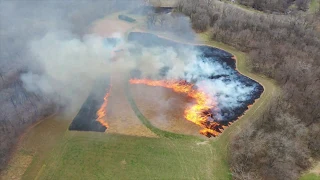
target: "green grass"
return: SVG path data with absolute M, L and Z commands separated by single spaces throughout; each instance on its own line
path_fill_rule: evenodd
M 311 0 L 309 10 L 311 13 L 315 13 L 320 7 L 320 1 L 318 0 Z
M 152 125 L 143 115 L 137 107 L 129 91 L 127 93 L 129 102 L 132 108 L 142 123 L 160 137 L 158 138 L 152 138 L 100 133 L 88 132 L 72 132 L 66 131 L 63 137 L 55 146 L 51 151 L 39 152 L 35 157 L 40 157 L 41 161 L 37 158 L 35 158 L 24 175 L 23 179 L 215 179 L 219 180 L 232 179 L 228 163 L 228 149 L 230 138 L 244 126 L 258 116 L 264 111 L 268 104 L 270 97 L 276 94 L 278 89 L 274 82 L 262 76 L 251 73 L 247 68 L 246 59 L 246 55 L 227 45 L 208 40 L 207 34 L 201 34 L 203 44 L 214 46 L 225 50 L 237 56 L 237 68 L 241 73 L 254 79 L 263 85 L 265 89 L 264 93 L 239 121 L 237 121 L 225 130 L 223 134 L 216 138 L 211 139 L 208 143 L 198 144 L 205 141 L 203 138 L 177 134 L 161 130 Z
M 304 175 L 298 180 L 320 180 L 320 176 L 313 173 L 309 173 Z
M 137 115 L 144 125 L 161 137 L 158 138 L 139 137 L 113 134 L 72 132 L 66 132 L 65 138 L 55 149 L 52 156 L 49 158 L 39 171 L 36 179 L 222 179 L 231 179 L 227 164 L 219 157 L 220 151 L 219 147 L 209 143 L 199 144 L 205 141 L 201 138 L 191 136 L 176 134 L 161 130 L 155 127 L 144 117 L 136 106 L 129 91 L 127 93 L 130 104 Z
M 49 160 L 41 174 L 37 177 L 40 179 L 212 179 L 213 176 L 212 171 L 216 168 L 214 164 L 215 152 L 210 144 L 200 145 L 196 145 L 197 141 L 192 141 L 184 139 L 153 138 L 116 135 L 108 135 L 97 137 L 93 135 L 89 136 L 84 134 L 81 136 L 77 135 L 68 139 L 68 143 L 63 144 L 60 150 L 55 152 L 55 155 Z

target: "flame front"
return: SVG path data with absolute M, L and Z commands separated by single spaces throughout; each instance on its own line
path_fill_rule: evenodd
M 104 97 L 104 101 L 100 108 L 97 112 L 96 114 L 97 116 L 97 120 L 95 121 L 97 121 L 103 126 L 107 128 L 109 127 L 108 123 L 105 120 L 105 118 L 107 114 L 107 110 L 108 98 L 110 95 L 110 91 L 108 91 Z
M 221 133 L 224 127 L 218 123 L 213 121 L 210 121 L 210 117 L 213 115 L 209 113 L 211 109 L 215 107 L 213 99 L 211 98 L 203 92 L 195 89 L 192 84 L 188 83 L 185 81 L 163 80 L 136 79 L 131 79 L 130 82 L 132 84 L 144 84 L 150 86 L 159 86 L 171 89 L 176 92 L 185 94 L 192 98 L 197 102 L 193 105 L 185 109 L 184 114 L 185 119 L 194 123 L 204 128 L 199 132 L 208 137 L 214 136 L 214 137 Z

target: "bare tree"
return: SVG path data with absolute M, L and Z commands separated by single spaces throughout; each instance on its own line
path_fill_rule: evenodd
M 320 113 L 318 109 L 320 96 L 318 89 L 320 89 L 320 64 L 318 60 L 320 56 L 320 34 L 317 29 L 318 21 L 314 16 L 288 15 L 276 15 L 251 12 L 235 6 L 212 0 L 213 5 L 208 7 L 201 5 L 208 2 L 204 0 L 195 0 L 192 4 L 198 4 L 197 8 L 193 8 L 185 1 L 179 5 L 179 10 L 191 18 L 192 23 L 197 30 L 202 31 L 208 28 L 213 40 L 228 44 L 248 53 L 253 71 L 260 73 L 275 79 L 282 88 L 281 96 L 273 100 L 268 110 L 259 117 L 254 118 L 252 125 L 244 129 L 234 138 L 230 147 L 230 163 L 234 177 L 238 179 L 298 179 L 299 173 L 310 166 L 308 159 L 312 157 L 316 158 L 320 156 L 318 137 L 320 124 Z M 253 1 L 244 1 L 252 4 L 256 8 L 263 10 L 283 12 L 291 2 L 278 0 L 268 1 Z M 210 17 L 216 13 L 218 18 L 213 25 L 207 22 L 207 25 L 199 23 L 199 14 L 203 17 Z M 297 1 L 294 3 L 302 3 Z

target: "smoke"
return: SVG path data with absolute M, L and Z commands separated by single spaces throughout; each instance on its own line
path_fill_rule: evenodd
M 20 75 L 26 89 L 30 91 L 38 93 L 40 92 L 50 97 L 55 101 L 62 104 L 71 100 L 78 96 L 77 92 L 82 92 L 87 90 L 89 84 L 91 84 L 96 78 L 105 74 L 109 67 L 108 61 L 112 56 L 111 51 L 113 50 L 105 45 L 102 38 L 94 35 L 85 35 L 82 40 L 71 34 L 63 32 L 49 32 L 42 38 L 38 40 L 34 40 L 30 42 L 29 47 L 30 52 L 41 69 L 41 73 L 37 74 L 32 72 Z
M 1 53 L 2 57 L 9 54 L 17 60 L 26 71 L 20 76 L 24 87 L 29 91 L 48 97 L 58 104 L 72 106 L 78 102 L 77 100 L 92 88 L 92 84 L 98 78 L 116 74 L 118 76 L 129 76 L 133 70 L 138 70 L 141 78 L 160 79 L 170 79 L 185 80 L 195 84 L 195 86 L 209 95 L 217 102 L 218 108 L 214 110 L 218 120 L 225 120 L 233 110 L 244 104 L 250 98 L 250 94 L 256 91 L 256 87 L 239 80 L 239 76 L 233 69 L 217 60 L 202 57 L 200 49 L 188 46 L 182 46 L 178 48 L 163 46 L 145 46 L 138 42 L 128 40 L 125 34 L 131 30 L 133 26 L 117 24 L 117 19 L 105 24 L 95 21 L 115 11 L 133 9 L 138 6 L 140 1 L 118 1 L 70 1 L 62 3 L 58 1 L 32 1 L 28 2 L 18 1 L 1 1 L 1 16 L 6 17 L 1 19 L 1 45 L 6 43 L 6 53 L 2 48 Z M 176 21 L 184 21 L 183 26 L 188 35 L 193 36 L 191 26 L 185 27 L 189 22 L 187 18 L 175 18 Z M 145 36 L 145 41 L 153 41 L 154 37 Z M 106 35 L 117 40 L 106 39 Z M 18 56 L 12 55 L 19 52 Z
M 80 79 L 81 76 L 73 76 L 74 82 L 83 81 L 83 83 L 76 83 L 76 85 L 72 85 L 72 89 L 77 91 L 67 90 L 70 86 L 71 77 L 66 75 L 73 75 L 74 70 L 68 66 L 61 68 L 61 61 L 64 57 L 58 55 L 65 53 L 61 49 L 57 49 L 59 44 L 69 48 L 79 45 L 79 50 L 84 49 L 97 38 L 85 37 L 90 34 L 91 24 L 96 20 L 117 11 L 135 7 L 140 5 L 141 1 L 122 0 L 122 1 L 113 0 L 99 1 L 78 0 L 58 1 L 53 0 L 43 1 L 13 1 L 0 1 L 0 73 L 2 80 L 12 78 L 7 76 L 18 76 L 22 72 L 28 72 L 20 76 L 24 83 L 24 87 L 30 91 L 37 93 L 38 96 L 50 96 L 52 100 L 60 104 L 64 104 L 71 99 L 63 100 L 63 96 L 68 97 L 73 96 L 73 94 L 83 94 L 80 92 L 89 89 L 85 79 Z M 90 69 L 83 73 L 92 77 L 94 70 Z M 56 43 L 49 46 L 47 44 L 50 38 Z M 40 52 L 44 50 L 48 53 L 47 57 L 44 53 L 37 52 L 37 47 Z M 86 62 L 82 62 L 78 65 L 84 66 Z M 56 61 L 55 56 L 59 56 L 59 61 Z M 94 68 L 92 63 L 88 68 Z M 55 68 L 60 67 L 60 72 Z M 77 89 L 81 84 L 83 87 Z M 62 81 L 61 81 L 64 77 L 68 77 Z M 77 64 L 73 64 L 73 69 L 76 65 Z M 64 88 L 61 87 L 67 84 Z M 94 50 L 93 48 L 88 50 Z
M 207 101 L 215 107 L 212 108 L 213 120 L 218 121 L 229 121 L 234 120 L 245 111 L 248 105 L 253 103 L 254 101 L 260 94 L 263 89 L 262 86 L 249 78 L 238 73 L 235 69 L 235 62 L 232 58 L 231 54 L 219 49 L 200 46 L 191 46 L 174 42 L 156 37 L 151 34 L 145 33 L 135 33 L 131 35 L 131 39 L 135 42 L 142 44 L 146 47 L 172 49 L 175 55 L 168 58 L 171 63 L 167 63 L 167 72 L 163 78 L 171 79 L 184 80 L 195 85 L 195 88 L 197 88 L 211 98 L 211 101 Z M 156 55 L 162 57 L 163 52 Z
M 62 104 L 75 98 L 79 95 L 74 92 L 82 91 L 87 88 L 92 88 L 87 85 L 92 83 L 95 79 L 112 74 L 119 76 L 128 76 L 132 70 L 140 70 L 142 78 L 151 78 L 155 79 L 160 78 L 159 73 L 164 67 L 171 67 L 167 74 L 167 78 L 174 79 L 182 78 L 184 74 L 184 68 L 190 59 L 183 58 L 172 48 L 158 48 L 160 47 L 146 48 L 137 44 L 126 41 L 118 32 L 110 37 L 117 38 L 116 43 L 110 41 L 106 41 L 105 38 L 94 34 L 86 35 L 81 39 L 69 33 L 61 32 L 48 32 L 44 37 L 30 42 L 30 52 L 41 69 L 42 74 L 30 72 L 21 75 L 24 86 L 27 90 L 38 93 L 41 92 L 51 97 L 58 103 Z
M 198 57 L 199 59 L 187 66 L 186 71 L 186 77 L 187 81 L 196 81 L 196 85 L 199 89 L 199 90 L 204 92 L 214 99 L 217 103 L 217 108 L 213 109 L 215 116 L 216 120 L 222 120 L 226 121 L 233 115 L 233 111 L 236 109 L 247 105 L 247 101 L 251 100 L 254 92 L 258 91 L 258 87 L 256 83 L 248 79 L 244 82 L 240 75 L 233 69 L 226 64 L 216 60 L 216 57 L 208 58 Z M 229 112 L 222 112 L 226 110 Z

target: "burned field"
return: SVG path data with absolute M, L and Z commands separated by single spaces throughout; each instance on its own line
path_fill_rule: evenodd
M 69 127 L 69 130 L 82 131 L 88 131 L 105 132 L 107 128 L 107 125 L 102 122 L 99 122 L 99 113 L 98 115 L 99 110 L 104 103 L 104 98 L 110 89 L 109 79 L 107 78 L 101 78 L 97 80 L 96 81 L 88 97 L 82 106 L 80 110 L 76 116 L 73 120 Z
M 111 89 L 107 90 L 109 85 L 104 82 L 102 86 L 99 79 L 99 87 L 95 87 L 93 92 L 92 92 L 69 128 L 70 130 L 93 131 L 103 132 L 109 127 L 107 123 L 110 123 L 115 132 L 120 132 L 119 128 L 126 118 L 127 124 L 131 121 L 126 116 L 130 116 L 129 110 L 123 112 L 116 109 L 124 109 L 121 107 L 127 107 L 126 100 L 117 97 L 125 97 L 124 93 L 119 93 L 121 89 L 126 88 L 120 84 L 129 83 L 133 86 L 140 84 L 156 87 L 156 86 L 173 90 L 174 92 L 186 95 L 187 101 L 178 105 L 174 102 L 176 109 L 182 112 L 180 106 L 185 109 L 183 113 L 180 112 L 181 118 L 201 127 L 200 133 L 208 137 L 214 137 L 220 134 L 229 125 L 240 117 L 257 98 L 259 98 L 263 91 L 263 87 L 255 81 L 239 73 L 236 69 L 236 62 L 232 54 L 217 48 L 207 46 L 184 44 L 164 39 L 149 33 L 131 32 L 128 36 L 128 42 L 135 44 L 128 49 L 129 52 L 138 56 L 141 50 L 147 48 L 159 48 L 164 50 L 168 49 L 179 54 L 195 54 L 195 58 L 185 66 L 183 78 L 177 79 L 170 79 L 168 74 L 172 72 L 171 66 L 165 66 L 160 69 L 158 73 L 158 79 L 147 78 L 141 75 L 143 72 L 136 70 L 131 71 L 130 80 L 124 79 L 113 81 L 114 82 L 120 81 L 117 86 L 113 87 L 114 95 L 118 94 L 108 108 L 112 112 L 106 120 L 107 104 Z M 157 113 L 151 113 L 153 110 L 148 109 L 148 116 L 153 116 L 161 125 L 161 119 L 165 120 L 180 121 L 177 114 L 155 117 Z M 105 39 L 115 47 L 118 43 L 118 39 Z M 176 128 L 163 128 L 166 130 L 177 129 L 181 131 L 174 131 L 181 133 L 182 128 L 174 127 Z M 123 76 L 112 71 L 112 77 L 118 77 Z M 112 106 L 119 104 L 119 101 L 123 101 L 122 105 L 117 108 Z M 153 94 L 147 97 L 154 96 L 161 99 L 161 95 Z M 190 57 L 181 55 L 181 59 Z M 188 125 L 192 130 L 197 129 L 192 126 Z M 144 104 L 142 107 L 147 108 Z M 119 119 L 123 119 L 120 123 Z M 174 126 L 179 126 L 178 123 Z
M 172 133 L 189 135 L 203 137 L 198 132 L 202 128 L 190 121 L 184 120 L 184 111 L 187 107 L 188 104 L 193 104 L 192 99 L 183 94 L 177 93 L 168 88 L 151 86 L 145 85 L 139 85 L 131 84 L 130 87 L 130 91 L 132 95 L 134 101 L 137 106 L 143 115 L 145 117 L 149 120 L 151 124 L 160 129 L 164 131 L 172 132 Z
M 207 46 L 198 45 L 196 46 L 179 43 L 164 39 L 149 33 L 131 32 L 128 37 L 129 40 L 145 47 L 157 47 L 172 48 L 178 51 L 181 49 L 194 49 L 198 52 L 197 57 L 197 64 L 194 65 L 189 72 L 185 71 L 185 76 L 188 77 L 188 82 L 184 79 L 177 83 L 174 83 L 167 80 L 162 81 L 156 80 L 139 80 L 139 72 L 132 73 L 133 83 L 134 84 L 143 84 L 151 86 L 160 86 L 173 89 L 176 92 L 186 93 L 189 97 L 194 98 L 198 104 L 185 111 L 185 119 L 193 122 L 204 128 L 204 129 L 199 132 L 207 137 L 216 136 L 222 132 L 224 128 L 237 119 L 247 110 L 249 105 L 253 104 L 256 99 L 260 97 L 264 89 L 259 83 L 239 73 L 236 69 L 236 63 L 233 55 L 223 50 Z M 206 86 L 206 90 L 209 90 L 208 95 L 199 98 L 199 94 L 201 97 L 202 93 L 190 88 L 195 84 L 196 86 Z M 214 102 L 212 106 L 207 106 L 205 102 L 200 102 L 207 98 L 212 98 Z M 162 68 L 159 74 L 165 77 L 170 68 L 171 67 Z M 199 75 L 195 74 L 202 71 L 208 71 Z M 198 112 L 191 112 L 196 108 Z M 212 69 L 209 71 L 205 69 Z

